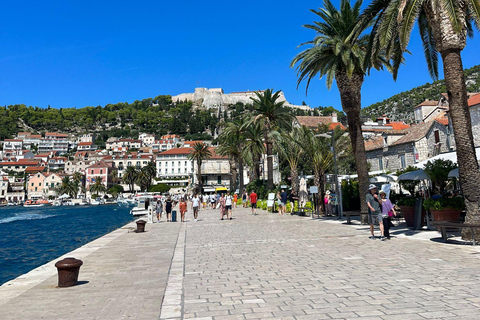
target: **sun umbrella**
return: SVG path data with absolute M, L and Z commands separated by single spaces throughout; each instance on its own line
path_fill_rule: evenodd
M 457 168 L 452 170 L 451 170 L 448 175 L 449 178 L 453 177 L 458 178 L 459 176 L 459 169 Z
M 426 174 L 424 170 L 416 170 L 418 171 L 414 171 L 408 172 L 403 174 L 398 177 L 399 180 L 412 180 L 416 181 L 423 180 L 428 180 L 429 178 L 427 174 Z
M 308 199 L 307 184 L 305 178 L 301 178 L 300 183 L 299 189 L 300 207 L 304 207 Z

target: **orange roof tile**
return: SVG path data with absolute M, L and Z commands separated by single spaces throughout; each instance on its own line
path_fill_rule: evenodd
M 388 124 L 385 125 L 387 126 L 391 126 L 392 128 L 392 130 L 401 130 L 406 129 L 410 127 L 410 125 L 406 124 L 403 122 L 391 122 Z
M 168 155 L 173 155 L 186 154 L 190 154 L 193 150 L 193 148 L 185 147 L 183 148 L 174 148 L 163 152 L 159 154 L 159 156 Z
M 470 98 L 468 101 L 468 106 L 470 107 L 480 104 L 480 93 L 477 94 L 471 97 Z
M 383 141 L 383 137 L 380 136 L 376 136 L 369 139 L 365 140 L 364 145 L 365 143 L 365 150 L 368 151 L 374 150 L 376 149 L 383 148 L 384 144 Z

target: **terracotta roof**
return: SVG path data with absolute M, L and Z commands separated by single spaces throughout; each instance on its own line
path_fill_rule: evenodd
M 48 157 L 51 155 L 49 154 L 38 154 L 34 156 L 35 158 L 38 157 L 39 158 L 44 157 Z
M 391 145 L 397 145 L 410 142 L 414 142 L 419 140 L 427 135 L 428 132 L 434 124 L 435 120 L 434 121 L 430 121 L 426 123 L 422 123 L 415 125 L 411 126 L 408 130 L 407 134 L 396 141 Z
M 365 150 L 368 151 L 374 150 L 377 149 L 382 148 L 384 147 L 383 138 L 382 136 L 376 136 L 364 141 L 365 142 Z
M 479 105 L 480 103 L 480 93 L 477 94 L 472 96 L 468 101 L 468 106 L 471 107 L 477 105 Z
M 19 139 L 4 139 L 5 142 L 23 142 L 23 140 Z
M 449 124 L 449 120 L 447 116 L 443 115 L 443 116 L 438 117 L 433 120 L 435 120 L 443 125 L 447 126 Z
M 406 129 L 410 127 L 410 125 L 406 124 L 403 122 L 391 122 L 385 125 L 387 126 L 391 126 L 392 128 L 392 130 L 401 130 Z
M 12 166 L 18 165 L 31 166 L 37 166 L 38 164 L 38 162 L 36 161 L 19 161 L 22 160 L 28 160 L 26 159 L 20 159 L 20 160 L 15 162 L 13 161 L 1 162 L 0 164 L 1 166 L 5 166 L 9 165 Z
M 77 145 L 81 146 L 88 145 L 93 145 L 93 142 L 82 142 Z
M 67 134 L 52 132 L 49 132 L 45 133 L 45 136 L 52 136 L 65 137 L 69 136 Z
M 342 130 L 346 130 L 347 128 L 342 124 L 338 122 L 331 122 L 329 126 L 329 130 L 332 130 L 336 128 L 336 127 L 340 127 Z
M 36 167 L 27 167 L 25 170 L 26 173 L 35 173 L 44 171 L 46 167 L 44 166 L 40 166 Z
M 430 100 L 425 100 L 425 101 L 414 107 L 415 108 L 423 106 L 436 106 L 438 105 L 438 101 Z
M 192 147 L 196 144 L 198 143 L 201 144 L 205 142 L 203 141 L 186 141 L 185 140 L 184 145 L 188 145 Z
M 87 168 L 87 169 L 100 168 L 110 168 L 111 166 L 111 164 L 109 164 L 103 161 L 99 161 L 95 163 L 88 167 Z
M 212 156 L 210 159 L 228 159 L 228 156 L 223 156 L 216 153 L 216 148 L 214 147 L 210 147 L 207 149 L 211 152 Z
M 158 155 L 158 156 L 169 155 L 189 154 L 193 151 L 193 148 L 185 147 L 183 148 L 174 148 L 163 152 Z
M 332 122 L 332 117 L 330 116 L 296 116 L 297 121 L 300 125 L 304 125 L 310 128 L 317 128 L 319 124 L 330 125 Z

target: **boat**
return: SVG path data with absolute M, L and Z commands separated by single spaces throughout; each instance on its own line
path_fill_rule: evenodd
M 48 200 L 39 199 L 37 200 L 28 200 L 22 205 L 25 207 L 40 207 L 49 206 L 53 204 L 48 201 Z
M 117 201 L 118 206 L 125 207 L 133 207 L 137 204 L 136 203 L 135 199 L 134 199 L 119 197 Z
M 92 205 L 99 205 L 104 204 L 104 200 L 101 198 L 97 198 L 93 200 L 89 203 Z
M 58 200 L 55 201 L 51 204 L 54 206 L 62 206 L 62 202 Z
M 148 195 L 150 196 L 141 196 L 138 198 L 138 202 L 136 207 L 132 208 L 130 212 L 133 216 L 138 216 L 147 215 L 148 213 L 149 207 L 150 207 L 154 204 L 154 200 L 153 196 Z
M 78 203 L 78 205 L 83 206 L 88 205 L 88 203 L 86 199 L 82 199 L 82 201 Z

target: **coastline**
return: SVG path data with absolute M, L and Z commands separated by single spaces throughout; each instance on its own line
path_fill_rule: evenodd
M 60 260 L 67 257 L 74 257 L 80 260 L 88 256 L 92 253 L 104 247 L 112 241 L 129 232 L 136 229 L 136 219 L 115 230 L 108 233 L 80 247 L 62 255 L 30 271 L 0 285 L 0 306 L 4 304 L 51 277 L 57 274 L 55 263 Z

